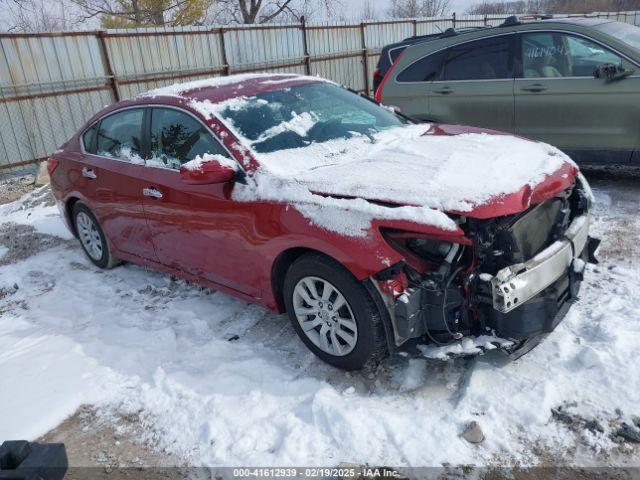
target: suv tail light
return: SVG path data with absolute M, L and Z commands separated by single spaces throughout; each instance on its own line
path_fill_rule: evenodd
M 378 102 L 381 102 L 383 89 L 394 68 L 400 60 L 404 54 L 406 50 L 401 52 L 396 59 L 392 64 L 383 78 L 377 90 L 376 90 L 374 99 Z
M 59 164 L 59 160 L 52 158 L 48 158 L 47 161 L 47 170 L 49 174 L 49 176 L 51 176 Z

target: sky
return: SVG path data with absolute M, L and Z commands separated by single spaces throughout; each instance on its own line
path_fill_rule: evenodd
M 481 0 L 450 0 L 451 8 L 451 12 L 464 13 L 471 6 L 481 2 Z M 362 10 L 366 0 L 342 0 L 343 4 L 355 13 L 356 12 L 359 14 Z M 379 14 L 385 11 L 391 3 L 391 0 L 372 0 L 371 3 L 376 9 Z
M 351 19 L 360 20 L 366 0 L 337 0 L 341 3 L 338 14 L 345 20 Z M 4 30 L 14 23 L 11 21 L 12 11 L 15 7 L 15 3 L 10 0 L 0 0 L 0 30 Z M 482 0 L 450 0 L 451 7 L 449 13 L 455 12 L 459 14 L 465 13 L 471 5 L 479 3 Z M 371 0 L 371 4 L 375 8 L 378 18 L 384 19 L 386 11 L 391 3 L 391 0 Z M 32 0 L 36 6 L 36 9 L 44 9 L 51 8 L 58 11 L 59 7 L 54 9 L 52 5 L 58 5 L 57 2 L 51 3 L 47 0 Z M 90 21 L 78 28 L 86 29 L 98 27 L 96 18 L 93 26 Z M 317 19 L 325 22 L 328 19 L 322 17 L 319 8 Z M 68 4 L 64 7 L 68 12 L 72 5 Z

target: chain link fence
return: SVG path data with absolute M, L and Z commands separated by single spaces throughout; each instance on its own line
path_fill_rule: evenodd
M 203 27 L 128 29 L 115 30 L 44 33 L 0 33 L 0 173 L 43 160 L 68 139 L 92 115 L 106 105 L 134 96 L 140 92 L 177 82 L 184 82 L 208 77 L 258 71 L 299 73 L 324 77 L 361 92 L 371 93 L 371 81 L 381 48 L 410 36 L 442 32 L 451 27 L 458 28 L 501 24 L 508 15 L 484 16 L 477 15 L 457 16 L 410 19 L 356 23 L 280 24 Z M 640 12 L 619 12 L 592 15 L 640 25 Z

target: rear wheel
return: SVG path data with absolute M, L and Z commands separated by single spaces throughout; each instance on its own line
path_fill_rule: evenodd
M 108 269 L 113 267 L 120 262 L 111 255 L 108 243 L 100 226 L 98 221 L 88 207 L 82 203 L 78 202 L 73 206 L 73 216 L 75 228 L 82 247 L 89 259 L 97 266 L 101 268 Z
M 307 254 L 295 261 L 290 268 L 285 279 L 284 290 L 286 308 L 293 326 L 299 336 L 309 349 L 320 358 L 331 365 L 348 370 L 360 369 L 368 363 L 379 360 L 386 352 L 381 314 L 369 293 L 360 282 L 338 263 L 325 256 L 318 254 Z

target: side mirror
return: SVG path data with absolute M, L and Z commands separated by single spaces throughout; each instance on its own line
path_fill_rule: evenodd
M 182 165 L 180 169 L 180 174 L 181 180 L 187 184 L 196 185 L 225 183 L 233 180 L 236 174 L 236 169 L 233 161 L 223 157 L 216 158 L 205 155 L 204 157 L 199 157 Z
M 632 70 L 627 70 L 619 66 L 612 63 L 608 63 L 604 64 L 598 65 L 594 71 L 594 77 L 598 79 L 606 79 L 610 81 L 621 79 L 633 74 L 636 71 Z

